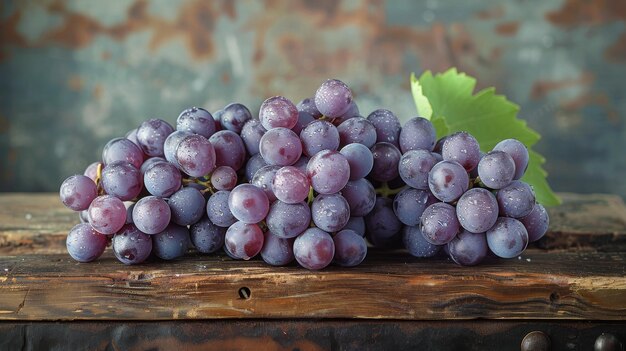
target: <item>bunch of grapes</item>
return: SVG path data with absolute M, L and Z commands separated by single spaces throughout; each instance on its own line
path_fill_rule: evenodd
M 321 269 L 332 263 L 347 267 L 359 265 L 366 257 L 368 246 L 393 249 L 403 247 L 416 257 L 432 257 L 443 249 L 458 265 L 478 264 L 490 251 L 501 258 L 515 257 L 547 231 L 548 217 L 544 208 L 536 203 L 532 188 L 519 180 L 528 165 L 528 151 L 518 140 L 503 140 L 490 153 L 482 154 L 475 138 L 463 131 L 438 140 L 431 122 L 418 116 L 402 125 L 390 110 L 379 109 L 362 118 L 349 88 L 342 81 L 332 79 L 323 83 L 312 98 L 303 99 L 297 106 L 281 95 L 263 101 L 256 119 L 242 103 L 232 103 L 212 114 L 205 109 L 193 107 L 185 110 L 178 116 L 175 127 L 160 119 L 149 119 L 123 137 L 111 140 L 104 147 L 101 160 L 88 166 L 83 175 L 72 175 L 61 184 L 60 198 L 68 208 L 79 212 L 81 223 L 72 228 L 67 237 L 67 251 L 77 262 L 95 261 L 110 244 L 115 255 L 124 264 L 142 263 L 152 255 L 165 260 L 180 258 L 192 248 L 201 253 L 213 253 L 222 250 L 232 258 L 246 260 L 259 256 L 269 265 L 286 265 L 295 260 L 303 267 L 313 270 Z

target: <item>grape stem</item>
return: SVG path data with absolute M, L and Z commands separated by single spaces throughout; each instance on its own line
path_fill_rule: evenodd
M 98 195 L 104 195 L 104 190 L 101 185 L 102 171 L 103 166 L 101 162 L 99 162 L 96 169 L 96 176 L 95 181 L 97 188 Z
M 315 196 L 314 195 L 314 191 L 312 187 L 310 187 L 307 199 L 307 204 L 310 205 L 313 201 Z
M 210 176 L 202 177 L 209 180 L 204 181 L 199 178 L 183 179 L 182 181 L 183 185 L 194 183 L 198 184 L 204 187 L 206 188 L 200 191 L 202 192 L 200 193 L 204 194 L 209 191 L 212 195 L 213 194 L 215 193 L 215 189 L 212 184 L 210 180 Z
M 399 188 L 393 189 L 392 190 L 389 186 L 387 182 L 383 182 L 381 186 L 381 187 L 374 189 L 376 190 L 376 194 L 382 197 L 389 197 L 397 194 L 407 187 L 405 186 Z

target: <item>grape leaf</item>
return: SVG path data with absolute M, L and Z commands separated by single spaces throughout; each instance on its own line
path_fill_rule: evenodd
M 509 138 L 517 139 L 527 146 L 529 150 L 530 159 L 528 168 L 522 180 L 532 185 L 537 197 L 537 201 L 546 206 L 555 206 L 561 203 L 560 199 L 551 189 L 546 179 L 547 173 L 542 167 L 545 159 L 530 148 L 541 138 L 539 134 L 527 126 L 526 122 L 516 117 L 519 110 L 519 106 L 509 101 L 503 95 L 496 95 L 494 87 L 484 89 L 473 95 L 477 80 L 453 68 L 443 73 L 434 75 L 429 71 L 424 72 L 418 80 L 414 74 L 411 75 L 411 89 L 419 115 L 430 120 L 436 128 L 438 138 L 459 131 L 467 131 L 477 139 L 483 152 L 488 152 L 501 140 Z

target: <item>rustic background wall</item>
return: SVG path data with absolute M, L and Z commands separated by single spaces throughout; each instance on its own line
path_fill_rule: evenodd
M 548 158 L 551 185 L 558 191 L 611 192 L 626 196 L 626 91 L 626 4 L 623 0 L 477 1 L 467 2 L 430 0 L 422 1 L 178 1 L 51 1 L 0 1 L 0 191 L 55 191 L 67 174 L 82 173 L 85 166 L 100 156 L 102 146 L 110 138 L 122 135 L 148 117 L 160 117 L 172 122 L 183 108 L 194 105 L 216 110 L 233 101 L 243 102 L 255 112 L 264 98 L 281 93 L 295 102 L 312 94 L 321 81 L 332 76 L 343 80 L 352 87 L 363 114 L 377 107 L 387 107 L 406 119 L 415 113 L 409 89 L 409 72 L 440 71 L 453 66 L 479 78 L 479 87 L 496 86 L 497 90 L 522 106 L 520 116 L 544 136 L 536 148 Z

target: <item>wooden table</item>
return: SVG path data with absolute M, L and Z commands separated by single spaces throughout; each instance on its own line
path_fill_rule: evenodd
M 65 251 L 65 235 L 78 220 L 77 215 L 63 207 L 55 194 L 0 194 L 0 350 L 52 348 L 74 350 L 204 350 L 208 349 L 295 350 L 519 350 L 521 341 L 530 331 L 541 331 L 549 338 L 553 350 L 591 350 L 598 335 L 607 332 L 626 342 L 626 207 L 620 198 L 610 195 L 562 194 L 564 205 L 550 209 L 551 229 L 547 236 L 516 259 L 506 260 L 491 258 L 478 267 L 461 267 L 444 258 L 424 260 L 414 258 L 401 251 L 387 252 L 372 250 L 363 264 L 355 268 L 330 267 L 320 272 L 311 272 L 295 266 L 271 267 L 260 261 L 233 261 L 223 254 L 205 255 L 190 253 L 183 259 L 172 262 L 153 261 L 137 266 L 126 266 L 117 262 L 109 249 L 97 262 L 85 264 L 74 262 Z

